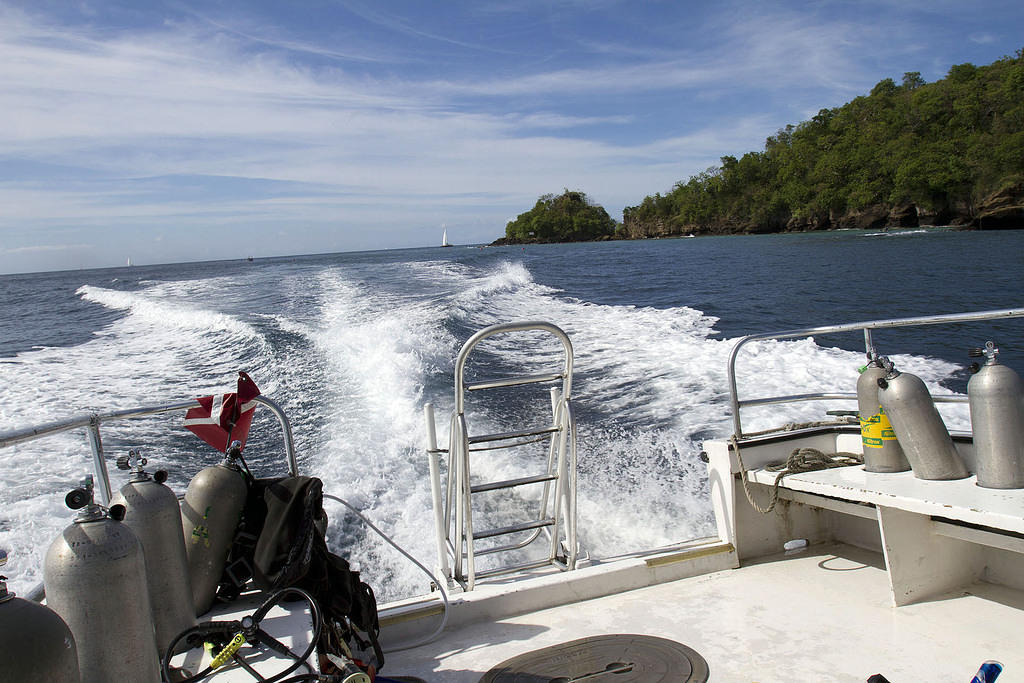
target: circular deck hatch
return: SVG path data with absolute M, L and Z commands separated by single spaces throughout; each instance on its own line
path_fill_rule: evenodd
M 709 670 L 706 661 L 694 650 L 682 644 L 662 638 L 643 635 L 613 634 L 585 638 L 533 651 L 508 659 L 490 670 L 481 678 L 480 683 L 572 683 L 577 680 L 592 683 L 666 682 L 679 683 L 701 683 L 708 680 Z

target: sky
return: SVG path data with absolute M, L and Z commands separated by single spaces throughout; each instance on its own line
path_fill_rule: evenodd
M 986 64 L 1024 48 L 1024 1 L 879 0 L 866 2 L 629 0 L 38 0 L 0 3 L 0 274 L 143 264 L 439 245 L 443 229 L 454 244 L 487 243 L 504 235 L 504 226 L 546 194 L 578 189 L 620 221 L 623 209 L 719 163 L 720 157 L 758 151 L 777 130 L 868 93 L 878 81 L 917 70 L 927 82 L 942 79 L 954 63 Z

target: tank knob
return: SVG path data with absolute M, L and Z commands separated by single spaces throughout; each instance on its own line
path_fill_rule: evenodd
M 94 501 L 94 487 L 92 475 L 87 475 L 80 483 L 79 487 L 69 492 L 65 498 L 65 503 L 71 510 L 80 510 L 74 521 L 78 523 L 99 520 L 105 516 L 105 509 Z
M 69 492 L 65 498 L 65 503 L 71 510 L 77 510 L 87 506 L 93 502 L 93 493 L 91 489 L 81 488 L 76 488 Z
M 116 521 L 121 521 L 125 518 L 126 512 L 126 507 L 121 504 L 116 504 L 111 506 L 108 510 L 108 516 L 112 519 Z
M 165 470 L 157 470 L 153 475 L 153 479 L 156 483 L 161 484 L 165 483 L 168 477 L 168 472 Z

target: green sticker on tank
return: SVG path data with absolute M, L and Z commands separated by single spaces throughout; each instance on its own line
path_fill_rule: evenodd
M 884 448 L 886 441 L 896 441 L 896 436 L 889 420 L 883 409 L 879 407 L 879 414 L 873 415 L 867 420 L 861 419 L 860 422 L 862 438 L 862 442 L 865 447 L 876 448 Z

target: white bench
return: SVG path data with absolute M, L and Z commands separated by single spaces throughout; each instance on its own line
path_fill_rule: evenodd
M 883 551 L 895 605 L 909 604 L 982 580 L 1024 589 L 1024 489 L 1000 490 L 978 487 L 974 476 L 955 481 L 924 481 L 911 473 L 869 473 L 859 466 L 785 475 L 780 485 L 778 508 L 769 515 L 759 515 L 746 501 L 739 478 L 739 463 L 726 441 L 706 442 L 705 448 L 709 458 L 709 478 L 721 537 L 735 544 L 740 560 L 780 551 L 784 541 L 804 537 L 810 542 L 836 540 Z M 767 463 L 783 461 L 794 447 L 810 446 L 825 451 L 860 451 L 859 434 L 831 432 L 805 435 L 791 441 L 771 440 L 742 447 L 743 463 L 748 467 L 752 493 L 761 505 L 766 504 L 778 473 L 764 469 Z M 969 442 L 957 444 L 970 470 L 974 456 Z

